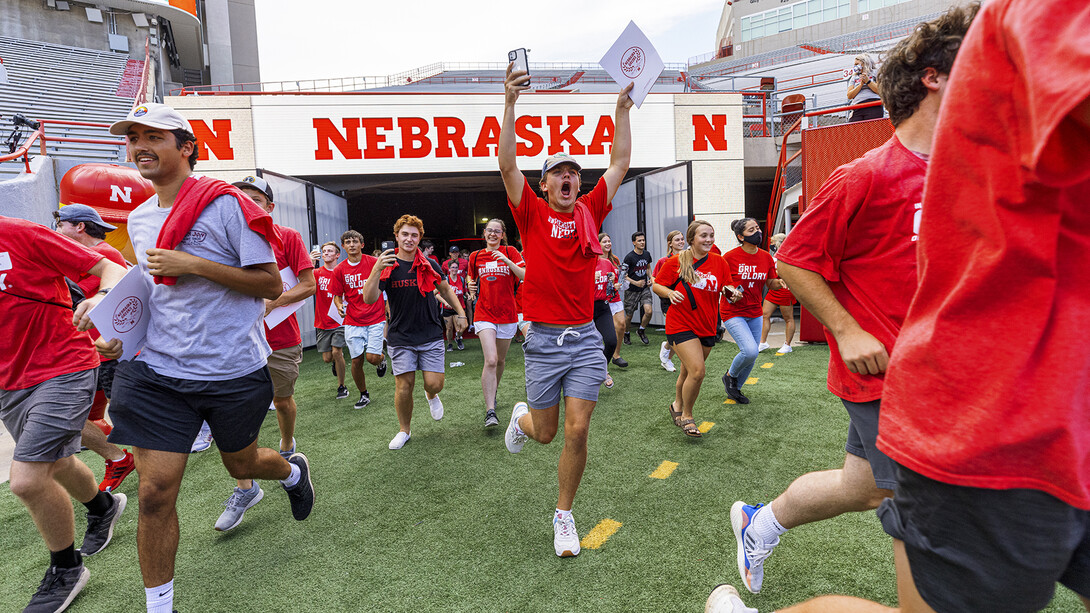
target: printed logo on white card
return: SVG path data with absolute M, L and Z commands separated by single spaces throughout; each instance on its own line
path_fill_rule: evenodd
M 143 312 L 143 305 L 141 300 L 134 296 L 130 296 L 119 303 L 114 312 L 113 319 L 113 325 L 115 330 L 120 333 L 124 333 L 133 329 L 139 321 Z
M 646 62 L 646 56 L 642 49 L 638 46 L 634 46 L 627 49 L 622 56 L 621 61 L 621 70 L 626 77 L 634 79 L 642 73 Z

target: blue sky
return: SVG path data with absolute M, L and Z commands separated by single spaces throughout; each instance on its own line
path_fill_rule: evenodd
M 343 0 L 260 0 L 256 3 L 262 81 L 386 75 L 437 62 L 504 62 L 509 48 L 528 47 L 531 62 L 597 62 L 631 19 L 644 30 L 667 63 L 684 63 L 688 58 L 712 51 L 724 0 L 599 0 L 549 5 L 545 3 L 491 0 L 368 0 L 363 2 Z

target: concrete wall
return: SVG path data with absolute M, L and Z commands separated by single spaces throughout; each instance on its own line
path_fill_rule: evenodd
M 87 20 L 85 8 L 97 6 L 89 3 L 70 2 L 71 11 L 59 11 L 46 7 L 44 0 L 0 0 L 0 35 L 16 38 L 98 50 L 109 50 L 108 31 L 105 12 L 103 23 L 94 23 Z M 117 34 L 126 36 L 129 40 L 129 57 L 133 59 L 143 59 L 147 28 L 138 28 L 129 14 L 119 13 L 116 17 Z
M 32 174 L 22 174 L 15 178 L 0 182 L 0 215 L 23 219 L 45 225 L 52 224 L 52 212 L 59 208 L 58 192 L 53 158 L 38 156 L 31 159 Z
M 250 83 L 261 81 L 257 37 L 256 13 L 254 0 L 229 0 L 230 32 L 233 54 L 232 53 L 234 78 L 234 83 Z

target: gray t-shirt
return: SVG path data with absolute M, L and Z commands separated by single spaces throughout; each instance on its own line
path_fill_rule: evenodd
M 148 270 L 146 249 L 153 248 L 170 209 L 158 207 L 158 197 L 154 196 L 129 214 L 128 230 L 139 265 L 151 286 L 150 317 L 145 345 L 138 358 L 160 375 L 183 379 L 216 381 L 237 378 L 257 370 L 265 365 L 271 350 L 265 338 L 263 329 L 264 301 L 260 298 L 248 296 L 196 275 L 182 275 L 174 286 L 153 283 Z M 236 267 L 276 262 L 273 251 L 266 239 L 248 227 L 238 202 L 232 196 L 221 196 L 207 206 L 177 249 L 214 262 Z

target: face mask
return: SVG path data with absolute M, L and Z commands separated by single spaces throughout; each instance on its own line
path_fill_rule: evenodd
M 760 245 L 763 240 L 763 235 L 761 231 L 758 231 L 753 234 L 748 236 L 743 236 L 743 241 L 753 245 Z

